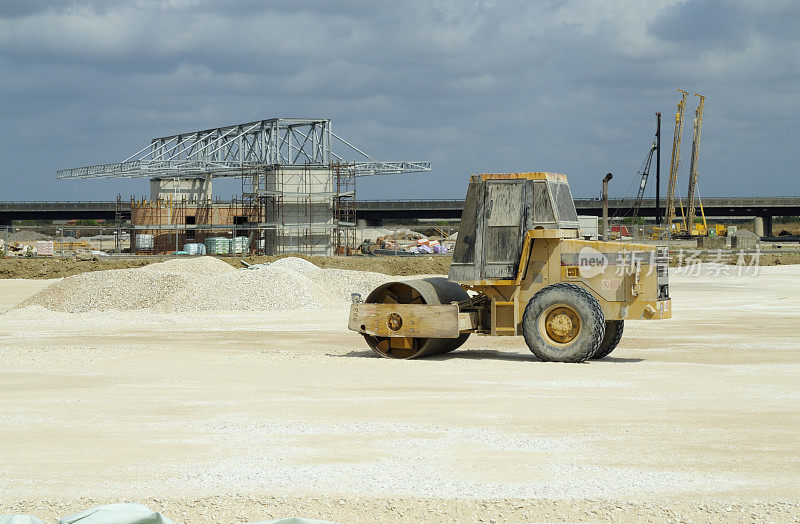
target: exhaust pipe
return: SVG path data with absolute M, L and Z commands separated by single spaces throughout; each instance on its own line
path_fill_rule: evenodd
M 613 177 L 612 173 L 607 173 L 603 180 L 602 192 L 603 206 L 603 222 L 602 231 L 603 241 L 608 241 L 609 224 L 608 220 L 608 183 Z

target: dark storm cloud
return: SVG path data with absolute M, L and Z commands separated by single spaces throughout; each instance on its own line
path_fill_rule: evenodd
M 674 5 L 667 8 L 652 24 L 655 33 L 663 40 L 671 42 L 691 42 L 699 45 L 737 49 L 742 49 L 750 38 L 753 25 L 753 19 L 747 16 L 735 3 L 716 0 L 696 0 L 688 3 Z
M 68 7 L 69 2 L 63 2 L 48 0 L 27 0 L 23 1 L 5 0 L 0 3 L 0 17 L 12 19 L 19 17 L 28 16 L 42 11 L 48 9 Z
M 144 183 L 53 182 L 55 169 L 119 160 L 139 149 L 153 136 L 275 116 L 331 116 L 336 131 L 380 159 L 433 160 L 435 170 L 429 174 L 361 180 L 359 196 L 459 197 L 470 171 L 547 170 L 568 172 L 576 195 L 596 195 L 600 175 L 615 171 L 616 192 L 624 191 L 652 140 L 653 112 L 663 111 L 666 143 L 679 87 L 709 96 L 701 163 L 703 193 L 800 193 L 788 177 L 793 125 L 800 106 L 794 89 L 798 80 L 798 9 L 790 2 L 618 2 L 440 1 L 378 2 L 370 1 L 143 1 L 131 2 L 12 2 L 0 4 L 0 118 L 6 133 L 0 152 L 5 160 L 0 175 L 0 198 L 108 198 L 118 191 L 143 193 Z M 754 184 L 752 173 L 766 171 L 771 175 Z M 16 182 L 22 171 L 38 185 Z

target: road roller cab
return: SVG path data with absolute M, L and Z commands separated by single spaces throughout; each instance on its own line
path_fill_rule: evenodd
M 362 301 L 355 300 L 350 310 L 349 329 L 362 333 L 370 346 L 379 355 L 391 358 L 415 358 L 455 350 L 473 333 L 498 336 L 523 336 L 530 350 L 540 359 L 548 361 L 577 362 L 606 356 L 619 344 L 625 319 L 655 320 L 671 317 L 668 287 L 668 255 L 665 248 L 641 244 L 580 240 L 577 214 L 565 174 L 539 173 L 473 174 L 470 181 L 448 279 L 438 278 L 391 282 L 377 288 Z

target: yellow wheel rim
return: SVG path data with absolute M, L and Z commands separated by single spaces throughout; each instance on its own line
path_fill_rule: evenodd
M 557 346 L 566 346 L 573 342 L 578 336 L 581 330 L 581 322 L 580 317 L 577 312 L 570 306 L 563 304 L 557 304 L 546 309 L 540 317 L 540 324 L 539 326 L 541 335 L 550 343 Z

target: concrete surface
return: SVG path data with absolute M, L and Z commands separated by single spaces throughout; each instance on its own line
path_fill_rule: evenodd
M 159 316 L 147 312 L 67 314 L 34 309 L 0 314 L 0 513 L 26 509 L 43 518 L 105 502 L 134 499 L 184 522 L 233 521 L 291 514 L 339 520 L 638 520 L 791 520 L 800 518 L 800 362 L 800 266 L 762 268 L 757 276 L 672 276 L 673 320 L 657 322 L 627 322 L 621 347 L 605 360 L 577 365 L 537 362 L 519 338 L 471 338 L 462 350 L 430 360 L 396 361 L 374 358 L 358 335 L 344 331 L 346 312 L 272 313 L 221 312 Z M 0 311 L 41 288 L 43 281 L 0 281 Z

